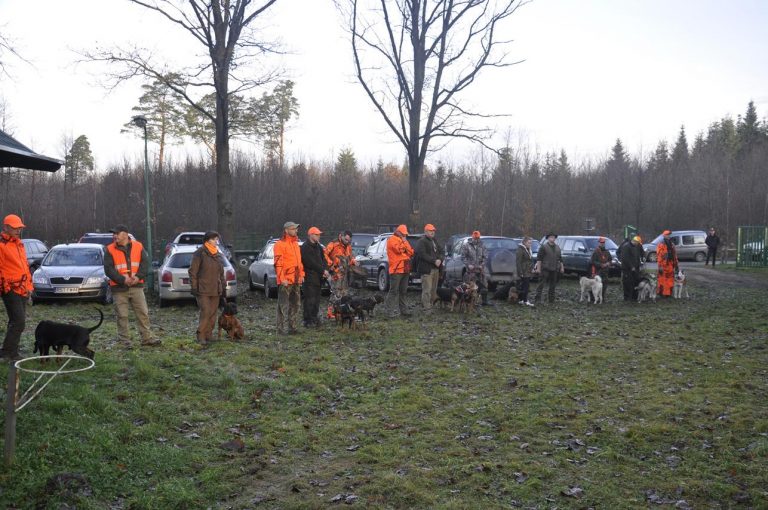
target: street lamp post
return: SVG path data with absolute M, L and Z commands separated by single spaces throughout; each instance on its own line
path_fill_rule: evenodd
M 147 277 L 147 288 L 149 293 L 152 293 L 154 288 L 153 284 L 154 274 L 153 262 L 152 235 L 150 205 L 150 188 L 149 181 L 148 150 L 147 120 L 143 115 L 133 116 L 132 123 L 144 131 L 144 172 L 145 192 L 146 214 L 146 230 L 147 250 L 149 257 L 149 271 Z

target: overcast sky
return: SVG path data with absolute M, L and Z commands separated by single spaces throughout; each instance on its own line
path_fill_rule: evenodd
M 683 123 L 690 138 L 727 114 L 736 117 L 754 99 L 761 119 L 768 113 L 768 0 L 534 0 L 521 8 L 504 27 L 504 37 L 514 39 L 510 57 L 525 62 L 505 69 L 489 69 L 463 99 L 483 112 L 511 114 L 497 124 L 499 145 L 505 132 L 541 151 L 565 149 L 572 160 L 604 157 L 618 137 L 632 154 L 650 153 L 660 139 L 674 140 Z M 141 154 L 141 142 L 120 132 L 140 94 L 140 80 L 109 91 L 99 85 L 104 69 L 92 64 L 77 64 L 76 50 L 131 44 L 146 47 L 174 62 L 183 62 L 199 51 L 188 34 L 152 13 L 125 0 L 0 0 L 0 29 L 32 65 L 10 58 L 10 77 L 0 77 L 0 92 L 10 107 L 12 132 L 21 142 L 46 155 L 62 158 L 61 140 L 64 133 L 88 135 L 98 168 Z M 354 79 L 349 43 L 331 0 L 280 0 L 264 21 L 264 29 L 280 38 L 290 53 L 280 60 L 296 83 L 295 94 L 300 104 L 300 116 L 288 131 L 288 153 L 291 158 L 329 159 L 348 146 L 365 165 L 380 158 L 402 163 L 404 154 Z M 456 161 L 470 160 L 472 148 L 456 142 L 432 158 Z

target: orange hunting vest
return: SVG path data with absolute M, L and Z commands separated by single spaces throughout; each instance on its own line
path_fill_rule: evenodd
M 132 239 L 131 243 L 130 258 L 131 262 L 129 267 L 124 252 L 118 249 L 116 243 L 112 243 L 107 246 L 107 249 L 111 255 L 116 269 L 123 276 L 136 274 L 139 270 L 143 248 L 143 245 L 138 241 Z M 108 284 L 111 286 L 116 286 L 120 284 L 110 279 Z M 144 284 L 144 279 L 139 281 Z

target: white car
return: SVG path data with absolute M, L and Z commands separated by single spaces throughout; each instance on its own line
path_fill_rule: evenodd
M 189 245 L 175 245 L 171 249 L 158 269 L 155 284 L 158 295 L 158 301 L 160 308 L 168 305 L 170 301 L 183 300 L 193 300 L 190 283 L 189 272 L 193 254 L 201 246 Z M 226 298 L 233 301 L 237 295 L 237 282 L 235 269 L 227 259 L 223 257 L 226 282 Z

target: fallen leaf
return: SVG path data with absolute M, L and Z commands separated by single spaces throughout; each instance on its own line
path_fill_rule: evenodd
M 584 490 L 578 487 L 569 487 L 568 489 L 564 489 L 561 493 L 563 496 L 570 497 L 578 498 L 582 497 L 584 494 Z
M 221 444 L 220 447 L 225 450 L 241 452 L 245 450 L 245 445 L 243 441 L 237 437 L 232 440 Z

